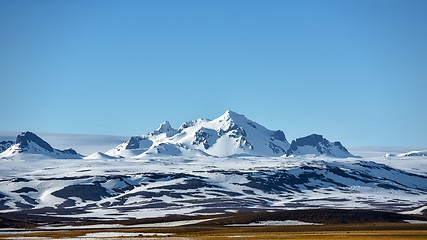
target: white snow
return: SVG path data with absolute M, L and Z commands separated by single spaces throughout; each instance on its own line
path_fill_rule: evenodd
M 427 156 L 427 150 L 423 150 L 421 151 L 417 150 L 413 150 L 417 148 L 409 147 L 389 147 L 385 146 L 383 147 L 379 146 L 375 147 L 371 146 L 362 146 L 358 147 L 348 147 L 347 149 L 355 155 L 360 156 L 367 158 L 379 157 L 390 158 L 400 157 L 421 156 Z
M 110 159 L 117 159 L 118 157 L 111 156 L 107 154 L 100 152 L 96 152 L 86 157 L 83 158 L 86 159 L 95 160 Z
M 400 154 L 397 156 L 402 157 L 407 157 L 422 156 L 427 156 L 427 150 L 422 150 L 424 151 L 412 151 L 405 153 Z
M 303 225 L 320 225 L 322 224 L 303 222 L 304 221 L 290 220 L 287 220 L 283 221 L 263 221 L 255 222 L 247 224 L 236 224 L 226 225 L 229 226 L 284 226 Z
M 22 234 L 33 233 L 37 231 L 26 230 L 18 229 L 1 228 L 0 229 L 0 235 L 11 234 L 11 235 L 14 234 L 18 235 Z M 38 231 L 36 232 L 40 232 L 42 231 Z
M 415 220 L 405 220 L 403 221 L 411 224 L 427 224 L 427 221 Z
M 209 218 L 211 219 L 189 220 L 175 221 L 144 224 L 127 225 L 117 224 L 98 224 L 94 225 L 72 226 L 68 225 L 64 226 L 56 226 L 52 225 L 46 226 L 40 226 L 39 229 L 50 230 L 60 230 L 71 229 L 75 230 L 92 229 L 114 229 L 137 228 L 165 228 L 182 226 L 191 225 L 199 223 L 214 220 L 217 218 Z
M 413 215 L 411 214 L 418 215 L 423 215 L 423 211 L 427 210 L 427 206 L 422 206 L 424 207 L 417 208 L 412 210 L 400 212 L 400 213 L 404 214 L 408 214 Z

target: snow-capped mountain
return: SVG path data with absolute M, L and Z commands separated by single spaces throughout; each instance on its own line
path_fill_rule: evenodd
M 222 115 L 212 121 L 200 119 L 194 122 L 187 122 L 180 126 L 177 134 L 172 137 L 170 142 L 189 148 L 199 150 L 211 155 L 220 157 L 237 155 L 268 156 L 279 156 L 284 154 L 289 147 L 289 143 L 286 139 L 285 134 L 281 131 L 272 131 L 253 121 L 248 119 L 243 115 L 238 114 L 232 111 L 227 111 Z
M 22 157 L 26 155 L 31 154 L 34 158 L 34 155 L 39 155 L 44 157 L 59 158 L 81 158 L 82 156 L 72 149 L 60 150 L 54 148 L 48 143 L 35 134 L 27 131 L 28 132 L 23 132 L 17 136 L 15 143 L 8 148 L 0 154 L 0 158 L 6 158 L 18 156 Z
M 251 156 L 262 156 L 266 157 L 288 155 L 321 155 L 344 158 L 349 157 L 355 157 L 339 142 L 331 142 L 319 135 L 314 134 L 306 137 L 295 139 L 290 145 L 287 140 L 283 131 L 279 130 L 275 131 L 270 130 L 240 114 L 228 110 L 222 115 L 214 120 L 198 119 L 194 121 L 189 121 L 184 123 L 177 129 L 172 128 L 169 122 L 162 123 L 158 129 L 145 135 L 131 137 L 129 140 L 106 152 L 107 155 L 116 156 L 142 158 L 149 156 L 206 156 L 225 157 L 250 155 Z
M 349 157 L 355 157 L 339 142 L 331 142 L 329 141 L 321 135 L 315 134 L 293 140 L 286 154 L 287 156 L 296 155 L 324 155 L 334 157 L 346 158 Z
M 223 115 L 213 120 L 200 119 L 183 123 L 177 130 L 171 127 L 169 122 L 164 122 L 157 130 L 142 136 L 135 136 L 111 150 L 105 153 L 109 155 L 128 157 L 132 156 L 139 157 L 158 155 L 173 155 L 200 156 L 200 155 L 221 157 L 228 156 L 244 155 L 261 156 L 280 156 L 286 154 L 289 144 L 283 132 L 279 130 L 275 131 L 270 130 L 259 124 L 245 117 L 232 111 L 226 111 Z

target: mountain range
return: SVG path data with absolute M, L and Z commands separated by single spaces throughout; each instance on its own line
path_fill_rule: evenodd
M 354 157 L 340 142 L 331 142 L 322 136 L 315 134 L 293 140 L 290 144 L 287 140 L 284 132 L 280 130 L 270 130 L 258 123 L 247 118 L 243 115 L 228 110 L 222 115 L 214 120 L 200 119 L 183 123 L 178 129 L 174 129 L 167 120 L 157 129 L 141 136 L 135 136 L 104 153 L 98 152 L 86 157 L 90 159 L 119 158 L 138 158 L 166 156 L 205 156 L 220 157 L 253 156 L 271 157 L 278 156 L 318 155 L 343 158 Z M 12 157 L 19 155 L 35 154 L 55 158 L 79 158 L 84 157 L 72 149 L 62 150 L 55 149 L 38 136 L 31 132 L 22 132 L 17 138 L 14 144 L 7 142 L 0 144 L 0 158 Z
M 158 129 L 141 136 L 133 136 L 129 140 L 106 152 L 109 155 L 119 157 L 130 157 L 139 158 L 149 156 L 207 156 L 222 157 L 245 156 L 260 156 L 269 157 L 287 155 L 286 156 L 311 154 L 316 155 L 324 155 L 334 157 L 354 157 L 347 149 L 338 142 L 331 143 L 320 135 L 311 135 L 304 138 L 300 138 L 289 144 L 283 131 L 279 130 L 270 130 L 258 123 L 247 118 L 243 115 L 230 111 L 226 111 L 223 115 L 213 120 L 199 119 L 192 121 L 185 122 L 177 129 L 172 128 L 169 122 L 162 123 Z
M 84 219 L 123 219 L 156 217 L 170 215 L 196 215 L 253 211 L 274 211 L 286 209 L 325 208 L 357 208 L 383 210 L 415 214 L 427 214 L 427 183 L 425 151 L 420 151 L 385 157 L 379 156 L 361 159 L 356 158 L 339 142 L 331 142 L 321 135 L 313 134 L 288 142 L 283 131 L 269 129 L 232 111 L 228 111 L 214 120 L 201 119 L 185 122 L 177 130 L 168 122 L 162 123 L 159 128 L 144 135 L 131 137 L 126 141 L 107 151 L 97 152 L 85 157 L 72 149 L 59 150 L 32 132 L 24 132 L 18 135 L 15 141 L 4 141 L 0 143 L 1 149 L 5 149 L 0 155 L 0 213 L 13 213 L 31 216 L 71 216 Z M 121 142 L 123 138 L 111 145 Z

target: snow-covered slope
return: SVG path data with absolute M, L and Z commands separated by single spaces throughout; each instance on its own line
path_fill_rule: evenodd
M 188 158 L 180 156 L 143 159 L 136 161 L 132 159 L 118 159 L 113 161 L 78 159 L 69 160 L 43 159 L 36 161 L 27 160 L 15 161 L 1 159 L 0 168 L 0 212 L 19 211 L 30 214 L 69 215 L 76 217 L 97 217 L 114 219 L 138 217 L 142 218 L 164 216 L 170 214 L 208 214 L 240 211 L 296 209 L 301 208 L 353 208 L 374 209 L 400 212 L 420 208 L 427 205 L 427 173 L 425 165 L 418 165 L 426 157 L 413 157 L 404 159 L 406 171 L 388 165 L 365 160 L 299 156 L 293 158 L 279 157 L 248 157 L 220 158 L 204 157 Z
M 200 119 L 186 122 L 180 126 L 178 130 L 172 128 L 168 122 L 163 123 L 157 130 L 142 136 L 136 136 L 105 153 L 110 155 L 127 157 L 136 156 L 137 158 L 156 155 L 156 154 L 173 156 L 177 155 L 194 156 L 206 155 L 219 157 L 243 155 L 262 156 L 279 156 L 285 154 L 289 146 L 284 133 L 280 130 L 276 131 L 272 131 L 257 123 L 248 119 L 243 115 L 238 114 L 232 111 L 226 111 L 223 115 L 213 120 Z
M 96 152 L 88 156 L 84 157 L 84 159 L 94 160 L 111 159 L 118 159 L 118 157 L 111 156 L 101 152 Z
M 35 134 L 31 132 L 23 132 L 17 136 L 15 143 L 0 154 L 0 158 L 11 158 L 15 157 L 24 158 L 27 156 L 31 156 L 33 158 L 36 156 L 55 158 L 81 158 L 82 156 L 72 149 L 61 150 L 55 149 L 48 143 L 39 137 Z
M 397 156 L 402 157 L 406 157 L 421 156 L 427 156 L 427 150 L 422 150 L 424 151 L 412 151 L 405 153 L 400 154 Z
M 293 140 L 286 154 L 287 156 L 296 155 L 324 155 L 334 157 L 346 158 L 349 157 L 355 157 L 339 142 L 330 142 L 321 135 L 313 134 L 311 135 Z
M 150 132 L 145 135 L 141 136 L 133 136 L 127 141 L 118 145 L 118 146 L 106 152 L 106 154 L 113 156 L 129 157 L 133 157 L 143 153 L 150 149 L 150 147 L 156 146 L 165 141 L 169 137 L 174 135 L 178 131 L 175 129 L 173 129 L 168 121 L 162 123 L 157 130 Z

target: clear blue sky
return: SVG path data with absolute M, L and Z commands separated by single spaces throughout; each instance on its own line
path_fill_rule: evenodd
M 39 132 L 88 133 L 122 135 L 138 135 L 154 129 L 164 120 L 169 120 L 175 128 L 185 121 L 200 118 L 215 118 L 228 109 L 241 113 L 271 129 L 282 129 L 289 140 L 317 132 L 332 140 L 341 140 L 345 146 L 408 146 L 427 147 L 427 0 L 387 0 L 239 1 L 85 1 L 33 1 L 1 0 L 0 5 L 0 77 L 1 97 L 0 131 L 28 130 Z

